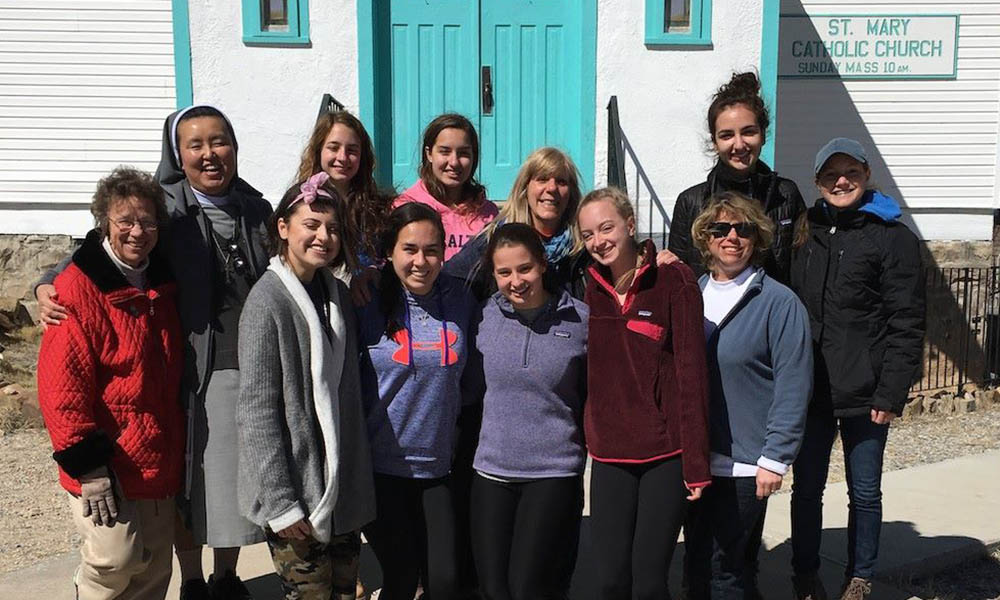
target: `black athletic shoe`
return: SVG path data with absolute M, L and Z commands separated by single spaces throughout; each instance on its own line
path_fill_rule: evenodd
M 209 579 L 208 584 L 211 600 L 253 600 L 252 596 L 240 578 L 235 575 L 232 571 L 227 571 L 224 575 L 216 580 L 214 573 Z
M 210 594 L 208 586 L 204 580 L 200 579 L 192 579 L 182 582 L 179 599 L 181 600 L 210 600 Z

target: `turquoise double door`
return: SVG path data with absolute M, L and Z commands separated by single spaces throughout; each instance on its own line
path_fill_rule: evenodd
M 406 189 L 416 178 L 420 162 L 422 130 L 434 117 L 444 112 L 460 112 L 474 123 L 480 136 L 480 163 L 477 175 L 493 200 L 505 200 L 524 158 L 539 146 L 554 145 L 569 153 L 583 173 L 585 188 L 593 181 L 596 0 L 392 0 L 378 27 L 388 65 L 383 64 L 385 83 L 381 92 L 391 97 L 378 99 L 375 117 L 384 139 L 378 141 L 379 158 L 391 155 L 391 180 L 398 190 Z

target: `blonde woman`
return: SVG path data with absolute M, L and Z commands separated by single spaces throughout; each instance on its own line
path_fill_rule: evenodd
M 710 377 L 709 416 L 710 468 L 713 482 L 689 514 L 686 536 L 688 597 L 692 600 L 752 597 L 756 591 L 757 556 L 769 496 L 781 488 L 783 477 L 796 457 L 802 441 L 812 384 L 812 347 L 806 309 L 791 290 L 767 274 L 765 266 L 774 234 L 774 224 L 757 202 L 738 192 L 729 191 L 717 193 L 693 223 L 691 236 L 708 272 L 699 279 L 704 308 L 704 328 Z
M 578 171 L 571 158 L 557 148 L 543 147 L 532 152 L 523 163 L 506 202 L 495 221 L 489 224 L 456 255 L 446 263 L 444 270 L 448 274 L 466 279 L 481 300 L 496 290 L 492 275 L 481 267 L 488 243 L 497 228 L 506 223 L 523 223 L 531 226 L 542 240 L 547 262 L 546 280 L 552 289 L 565 289 L 578 299 L 583 297 L 585 271 L 590 262 L 589 257 L 582 249 L 578 229 L 573 218 L 581 198 Z

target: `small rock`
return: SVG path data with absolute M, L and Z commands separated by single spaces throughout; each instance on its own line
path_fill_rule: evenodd
M 922 397 L 918 397 L 904 405 L 902 415 L 903 418 L 910 418 L 922 414 L 924 406 Z
M 22 300 L 17 304 L 18 318 L 22 320 L 25 326 L 34 325 L 41 322 L 42 316 L 38 308 L 38 300 Z
M 11 396 L 24 395 L 24 391 L 23 387 L 17 384 L 10 384 L 0 389 L 0 394 L 7 396 Z
M 39 310 L 37 301 L 20 300 L 17 305 L 16 309 L 13 316 L 15 323 L 21 327 L 26 327 L 34 325 L 39 322 Z
M 960 398 L 955 399 L 954 404 L 955 412 L 962 414 L 976 411 L 976 399 L 970 394 L 968 394 Z
M 930 396 L 926 396 L 923 400 L 923 414 L 936 414 L 938 411 L 939 400 L 937 398 Z

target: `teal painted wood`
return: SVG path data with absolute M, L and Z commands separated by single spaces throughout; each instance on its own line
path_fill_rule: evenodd
M 287 0 L 288 16 L 288 31 L 264 31 L 262 25 L 260 0 L 241 0 L 243 33 L 242 39 L 245 44 L 255 45 L 305 46 L 310 44 L 309 31 L 309 15 L 308 0 Z
M 764 0 L 762 11 L 761 58 L 760 69 L 761 94 L 770 112 L 770 130 L 766 132 L 765 143 L 761 153 L 761 159 L 767 164 L 774 167 L 775 141 L 777 137 L 778 119 L 777 87 L 778 83 L 778 52 L 779 46 L 780 0 Z
M 665 0 L 645 0 L 645 12 L 644 41 L 646 45 L 654 46 L 667 45 L 696 46 L 711 46 L 712 18 L 712 0 L 690 0 L 690 28 L 682 31 L 674 32 L 666 31 L 664 27 L 665 17 Z
M 189 24 L 189 12 L 187 0 L 172 0 L 172 23 L 176 105 L 178 109 L 193 105 L 193 89 Z
M 391 163 L 391 183 L 401 190 L 416 181 L 420 161 L 421 137 L 424 128 L 433 118 L 444 112 L 457 112 L 467 116 L 479 129 L 478 82 L 479 50 L 479 3 L 466 0 L 395 0 L 390 4 L 388 24 L 380 33 L 386 35 L 390 54 L 390 127 L 382 133 L 392 136 L 389 144 L 383 144 L 381 150 L 391 147 L 391 157 L 379 156 L 383 162 L 387 157 Z
M 492 114 L 481 113 L 482 145 L 480 179 L 486 185 L 492 199 L 506 198 L 524 158 L 539 146 L 549 145 L 560 147 L 578 161 L 582 155 L 593 154 L 593 144 L 586 145 L 584 129 L 593 127 L 593 109 L 587 107 L 580 87 L 587 77 L 593 77 L 594 62 L 584 63 L 580 48 L 594 40 L 584 40 L 583 14 L 579 0 L 483 0 L 481 6 L 481 64 L 492 69 L 494 103 Z

